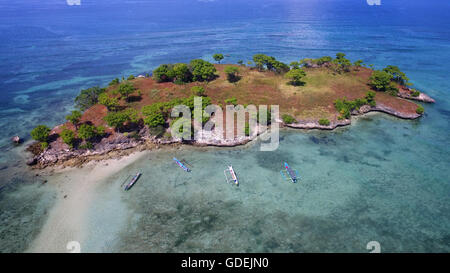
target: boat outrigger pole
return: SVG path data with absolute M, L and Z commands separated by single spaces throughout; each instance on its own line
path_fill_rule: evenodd
M 183 169 L 184 171 L 188 172 L 192 171 L 186 166 L 185 167 L 185 163 L 184 165 L 181 161 L 174 157 L 173 159 L 177 164 L 177 165 Z
M 233 183 L 238 186 L 239 186 L 239 182 L 236 174 L 232 166 L 230 165 L 225 171 L 224 169 L 224 174 L 226 178 L 227 183 Z M 230 177 L 228 177 L 227 173 L 228 173 Z

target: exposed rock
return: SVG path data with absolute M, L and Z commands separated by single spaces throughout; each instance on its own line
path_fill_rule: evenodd
M 15 136 L 11 138 L 12 142 L 14 142 L 16 144 L 20 144 L 21 142 L 21 140 L 19 136 Z
M 38 157 L 34 157 L 26 161 L 26 164 L 30 166 L 36 165 L 38 161 L 37 158 Z

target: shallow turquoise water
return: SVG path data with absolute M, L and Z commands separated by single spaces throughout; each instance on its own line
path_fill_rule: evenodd
M 448 232 L 450 224 L 448 195 L 450 188 L 445 173 L 449 156 L 447 152 L 438 149 L 424 140 L 422 147 L 412 147 L 409 140 L 420 141 L 436 132 L 423 133 L 426 122 L 400 121 L 381 114 L 359 119 L 353 127 L 330 132 L 311 132 L 283 131 L 280 149 L 274 152 L 260 152 L 258 142 L 243 148 L 221 149 L 213 148 L 195 149 L 187 147 L 180 150 L 151 152 L 141 160 L 129 166 L 100 190 L 105 197 L 91 213 L 93 219 L 100 215 L 119 216 L 127 220 L 112 226 L 110 221 L 95 220 L 95 229 L 85 243 L 85 251 L 215 252 L 365 252 L 368 241 L 379 241 L 384 252 L 448 252 L 450 240 Z M 301 181 L 295 185 L 282 179 L 279 172 L 285 159 L 300 172 Z M 130 174 L 140 170 L 144 175 L 130 192 L 120 195 L 119 185 Z M 233 164 L 240 179 L 240 187 L 235 187 L 225 182 L 223 171 L 227 164 Z M 184 159 L 193 166 L 193 173 L 185 173 L 171 161 L 173 156 Z M 435 157 L 427 159 L 434 164 L 423 162 L 421 156 L 425 151 Z M 122 201 L 112 201 L 105 196 L 114 196 Z M 104 236 L 111 233 L 116 234 L 106 241 Z
M 317 57 L 343 51 L 353 60 L 361 59 L 380 68 L 392 63 L 405 71 L 416 87 L 438 99 L 435 105 L 425 105 L 426 116 L 416 121 L 406 121 L 379 115 L 362 118 L 351 127 L 331 132 L 286 131 L 282 135 L 281 146 L 276 152 L 260 153 L 258 145 L 242 148 L 193 150 L 189 148 L 174 152 L 151 152 L 145 160 L 127 167 L 102 187 L 89 217 L 90 237 L 83 245 L 86 251 L 319 251 L 364 251 L 368 241 L 379 241 L 383 251 L 448 252 L 450 247 L 450 182 L 446 173 L 450 162 L 450 109 L 448 73 L 450 69 L 450 4 L 444 1 L 399 1 L 384 3 L 379 7 L 368 7 L 363 0 L 342 1 L 330 0 L 318 4 L 314 1 L 218 1 L 212 2 L 166 1 L 163 9 L 158 1 L 124 4 L 119 1 L 98 2 L 84 1 L 81 7 L 69 7 L 60 2 L 18 1 L 15 6 L 0 4 L 0 165 L 0 186 L 9 185 L 0 189 L 0 252 L 23 251 L 40 230 L 53 203 L 55 191 L 50 185 L 39 186 L 43 179 L 26 173 L 9 140 L 15 133 L 28 138 L 28 132 L 39 122 L 54 126 L 63 121 L 80 89 L 105 84 L 115 77 L 148 72 L 161 63 L 186 62 L 196 57 L 212 61 L 211 54 L 219 52 L 230 55 L 225 61 L 249 60 L 253 54 L 263 52 L 286 62 L 306 57 Z M 301 173 L 302 181 L 295 185 L 282 181 L 279 171 L 285 159 Z M 144 171 L 144 177 L 127 195 L 118 186 L 128 175 L 139 170 Z M 222 169 L 229 163 L 234 164 L 242 185 L 238 188 L 225 183 Z M 185 174 L 171 162 L 174 155 L 194 164 L 193 173 Z

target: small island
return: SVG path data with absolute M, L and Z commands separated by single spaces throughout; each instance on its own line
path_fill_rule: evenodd
M 217 65 L 200 59 L 193 60 L 189 63 L 165 64 L 154 70 L 151 74 L 118 78 L 111 81 L 108 87 L 93 87 L 82 91 L 75 99 L 75 110 L 67 115 L 67 122 L 52 128 L 39 124 L 30 134 L 35 141 L 26 149 L 34 155 L 26 164 L 39 168 L 56 165 L 69 166 L 77 166 L 91 160 L 99 160 L 129 153 L 136 150 L 150 149 L 164 145 L 183 143 L 195 145 L 235 146 L 247 143 L 256 137 L 248 134 L 248 124 L 245 129 L 246 133 L 245 137 L 218 138 L 216 133 L 210 134 L 201 140 L 187 142 L 173 136 L 170 127 L 176 119 L 170 118 L 171 109 L 176 105 L 183 104 L 193 109 L 194 96 L 201 96 L 204 106 L 214 104 L 223 108 L 227 105 L 279 105 L 280 119 L 272 117 L 271 121 L 290 128 L 332 130 L 337 127 L 351 124 L 351 116 L 364 114 L 373 111 L 382 112 L 404 119 L 415 119 L 424 115 L 424 108 L 410 100 L 433 103 L 434 100 L 422 92 L 412 88 L 408 78 L 398 67 L 390 65 L 381 70 L 373 70 L 372 65 L 366 66 L 361 59 L 353 62 L 346 58 L 344 53 L 337 53 L 335 57 L 326 56 L 316 59 L 304 59 L 286 64 L 273 57 L 262 54 L 255 54 L 251 62 L 240 61 L 236 64 L 219 64 L 224 58 L 223 54 L 214 54 Z M 203 123 L 215 117 L 204 118 Z

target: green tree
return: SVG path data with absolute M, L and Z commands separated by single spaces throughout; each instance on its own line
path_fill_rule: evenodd
M 401 71 L 400 70 L 397 66 L 388 65 L 387 67 L 383 69 L 383 71 L 391 75 L 391 79 L 400 84 L 403 85 L 408 83 L 409 79 L 407 78 L 405 73 Z
M 360 67 L 362 67 L 363 61 L 364 60 L 358 60 L 354 62 L 353 65 L 359 70 Z
M 282 117 L 283 122 L 286 124 L 291 124 L 296 122 L 296 119 L 291 116 L 287 114 L 283 114 Z
M 191 91 L 195 94 L 193 95 L 200 96 L 204 96 L 205 94 L 205 89 L 203 87 L 199 86 L 193 86 L 191 89 Z
M 323 118 L 319 120 L 319 124 L 323 126 L 327 126 L 330 125 L 330 121 L 328 119 L 324 118 Z
M 119 78 L 116 78 L 112 80 L 109 84 L 109 86 L 111 86 L 119 84 L 120 82 Z
M 100 93 L 98 100 L 99 104 L 101 104 L 105 106 L 111 111 L 116 111 L 119 104 L 117 98 L 112 98 L 106 93 L 102 93 L 101 95 Z
M 108 125 L 115 128 L 116 130 L 120 131 L 120 130 L 124 125 L 127 122 L 135 123 L 139 122 L 139 118 L 138 114 L 136 110 L 131 108 L 129 108 L 125 110 L 120 112 L 111 112 L 106 116 L 104 118 Z
M 372 91 L 368 91 L 365 97 L 365 98 L 370 106 L 374 107 L 375 105 L 376 107 L 376 103 L 375 99 L 376 93 Z
M 129 95 L 130 95 L 135 92 L 135 90 L 134 86 L 130 83 L 126 82 L 128 83 L 123 83 L 119 85 L 118 92 L 122 97 L 123 99 L 128 100 Z
M 300 63 L 295 61 L 296 62 L 291 62 L 290 65 L 292 69 L 300 69 L 300 65 L 302 65 Z
M 86 124 L 82 124 L 78 130 L 78 136 L 82 139 L 86 141 L 93 138 L 97 136 L 97 134 L 96 127 L 92 125 Z
M 135 76 L 134 75 L 130 75 L 127 79 L 128 81 L 136 79 L 135 78 Z
M 75 99 L 75 103 L 76 107 L 82 111 L 84 111 L 94 105 L 98 103 L 98 99 L 99 95 L 105 92 L 105 89 L 97 86 L 95 87 L 90 88 L 83 90 L 82 89 L 80 93 Z
M 345 53 L 337 53 L 336 56 L 337 59 L 344 59 L 346 55 Z
M 332 62 L 334 66 L 335 71 L 339 73 L 345 72 L 349 72 L 352 64 L 349 60 L 345 58 L 345 54 L 343 53 L 338 53 L 337 52 L 336 57 Z
M 107 123 L 110 126 L 120 131 L 124 124 L 128 119 L 127 115 L 121 112 L 109 112 L 108 115 L 104 117 L 104 119 Z
M 33 129 L 30 134 L 33 139 L 40 142 L 45 142 L 45 144 L 48 140 L 51 129 L 44 125 L 39 125 Z
M 163 114 L 160 112 L 152 112 L 144 118 L 144 124 L 152 128 L 160 126 L 165 124 L 165 120 Z
M 417 114 L 422 115 L 423 114 L 425 110 L 423 106 L 419 105 L 418 104 L 416 111 Z
M 193 80 L 196 81 L 209 81 L 214 79 L 215 77 L 216 67 L 215 69 L 214 65 L 206 61 L 199 59 L 195 59 L 190 62 L 191 70 L 193 76 Z
M 378 71 L 374 71 L 369 79 L 369 85 L 373 88 L 378 91 L 387 91 L 389 88 L 391 82 L 392 76 L 388 73 L 384 71 L 382 71 L 376 70 Z
M 224 71 L 227 75 L 227 78 L 229 82 L 235 82 L 239 81 L 240 77 L 239 76 L 239 68 L 234 66 L 229 66 L 225 67 Z
M 153 71 L 153 78 L 158 82 L 169 82 L 173 81 L 174 78 L 173 65 L 168 64 L 165 64 L 161 65 Z
M 189 68 L 186 64 L 182 63 L 178 63 L 173 66 L 173 71 L 174 79 L 176 83 L 187 83 L 192 81 L 192 76 L 191 72 Z
M 73 131 L 68 129 L 63 129 L 61 133 L 60 134 L 61 139 L 62 137 L 63 142 L 67 144 L 70 148 L 74 148 L 73 147 L 76 137 L 75 139 L 75 135 Z
M 72 123 L 75 127 L 76 128 L 82 116 L 82 113 L 79 111 L 75 110 L 71 112 L 71 114 L 66 116 L 66 120 L 67 120 Z
M 218 62 L 219 64 L 220 62 L 220 61 L 224 59 L 224 58 L 223 54 L 214 54 L 213 56 L 214 60 Z
M 301 69 L 293 69 L 291 70 L 285 74 L 285 78 L 290 79 L 289 84 L 296 86 L 303 85 L 304 83 L 303 79 L 306 75 L 305 71 Z
M 244 63 L 243 60 L 240 60 L 236 63 L 238 64 L 242 66 L 243 66 Z

